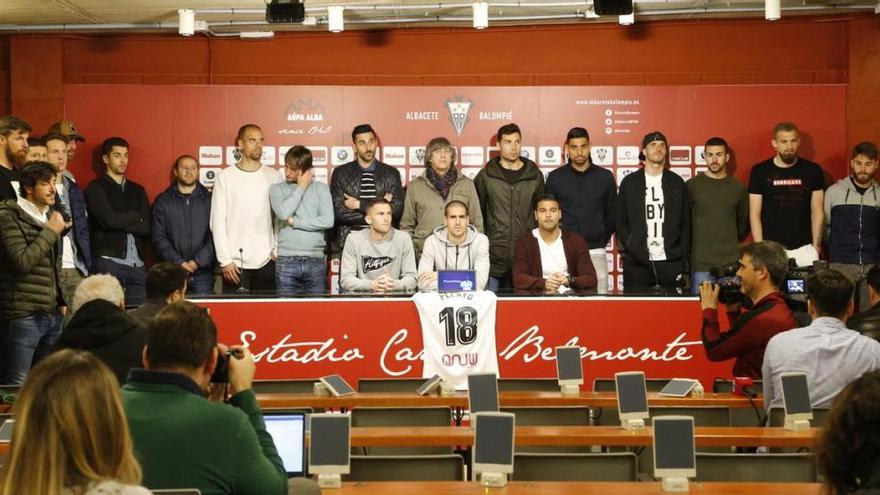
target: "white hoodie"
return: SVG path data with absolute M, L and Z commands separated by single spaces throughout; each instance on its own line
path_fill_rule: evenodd
M 418 267 L 418 273 L 431 272 L 442 270 L 472 270 L 476 272 L 477 290 L 484 290 L 488 281 L 490 265 L 489 252 L 489 241 L 486 235 L 479 233 L 473 225 L 468 225 L 466 237 L 462 243 L 457 245 L 448 240 L 448 228 L 444 226 L 436 228 L 431 235 L 425 241 Z M 437 290 L 437 281 L 435 280 L 428 284 L 420 284 L 420 290 Z

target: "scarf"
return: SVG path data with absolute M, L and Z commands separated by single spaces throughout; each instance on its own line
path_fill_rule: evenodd
M 446 200 L 452 185 L 457 181 L 457 171 L 454 167 L 450 167 L 446 173 L 441 177 L 432 167 L 428 167 L 426 171 L 426 178 L 441 195 L 444 200 Z

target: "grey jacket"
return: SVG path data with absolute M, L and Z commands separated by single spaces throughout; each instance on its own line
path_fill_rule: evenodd
M 478 232 L 474 225 L 469 225 L 465 241 L 458 245 L 448 241 L 448 228 L 444 226 L 436 228 L 432 235 L 426 239 L 418 266 L 418 273 L 431 272 L 441 270 L 475 270 L 478 290 L 484 290 L 488 281 L 490 264 L 489 255 L 489 239 L 483 234 Z M 427 284 L 420 284 L 420 290 L 437 290 L 437 280 Z
M 371 282 L 386 273 L 395 280 L 394 291 L 413 292 L 417 286 L 417 274 L 412 242 L 408 234 L 392 228 L 384 240 L 377 242 L 370 239 L 371 230 L 367 229 L 351 232 L 348 236 L 342 253 L 339 284 L 342 292 L 371 292 Z

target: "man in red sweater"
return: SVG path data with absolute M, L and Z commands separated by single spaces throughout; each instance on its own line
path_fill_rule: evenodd
M 788 269 L 787 257 L 784 248 L 771 240 L 746 245 L 740 249 L 739 268 L 737 272 L 743 295 L 754 303 L 749 311 L 743 310 L 740 303 L 725 304 L 732 328 L 721 334 L 718 321 L 718 302 L 720 285 L 706 281 L 700 287 L 702 314 L 702 341 L 710 361 L 722 361 L 735 358 L 733 376 L 761 379 L 765 347 L 770 338 L 777 334 L 799 326 L 778 288 L 784 280 Z

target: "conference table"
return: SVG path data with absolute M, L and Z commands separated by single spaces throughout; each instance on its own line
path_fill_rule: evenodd
M 411 482 L 344 482 L 341 488 L 330 490 L 335 495 L 527 495 L 668 495 L 670 492 L 662 492 L 660 482 L 524 482 L 512 481 L 502 488 L 485 488 L 474 482 Z M 695 482 L 691 481 L 689 493 L 705 495 L 818 495 L 822 493 L 822 485 L 815 483 L 757 483 Z

